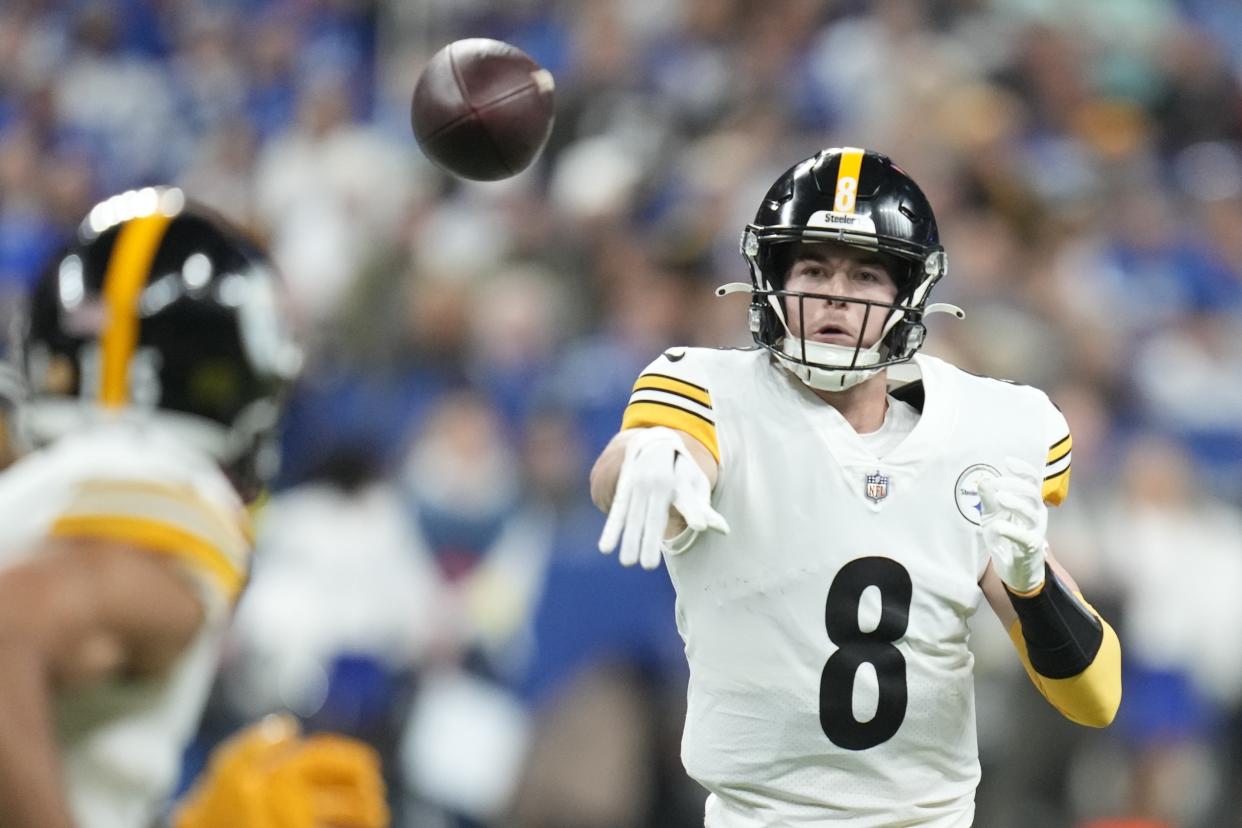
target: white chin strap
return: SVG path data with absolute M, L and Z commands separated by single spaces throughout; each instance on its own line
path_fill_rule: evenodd
M 904 312 L 893 313 L 874 345 L 863 349 L 835 344 L 807 341 L 791 332 L 777 298 L 769 294 L 767 298 L 786 333 L 781 342 L 780 352 L 790 359 L 780 360 L 782 366 L 810 388 L 826 391 L 845 391 L 878 374 L 883 369 L 867 367 L 880 362 L 879 346 L 890 331 L 904 316 Z M 924 308 L 923 316 L 947 312 L 960 320 L 966 316 L 960 307 L 947 303 L 935 303 Z M 715 294 L 720 297 L 739 292 L 754 293 L 750 283 L 733 282 L 718 287 Z
M 879 341 L 872 347 L 861 349 L 845 346 L 804 340 L 789 333 L 787 328 L 787 335 L 782 339 L 780 351 L 791 359 L 780 361 L 781 365 L 805 384 L 814 389 L 828 391 L 843 391 L 861 383 L 877 374 L 880 370 L 866 367 L 881 361 L 877 350 Z M 855 367 L 820 367 L 848 365 L 852 362 Z M 819 363 L 814 365 L 804 363 Z

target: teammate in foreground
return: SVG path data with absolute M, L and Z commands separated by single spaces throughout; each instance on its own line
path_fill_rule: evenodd
M 1042 694 L 1068 719 L 1094 728 L 1110 724 L 1120 701 L 1120 649 L 1114 631 L 1084 600 L 1045 542 L 1046 504 L 1060 504 L 1069 490 L 1071 439 L 1066 420 L 1041 391 L 973 375 L 920 353 L 926 314 L 961 310 L 926 302 L 947 265 L 931 206 L 914 181 L 883 154 L 845 147 L 825 150 L 789 169 L 770 189 L 741 242 L 752 280 L 720 289 L 750 291 L 749 324 L 758 348 L 741 350 L 671 349 L 638 377 L 620 431 L 597 460 L 591 476 L 592 499 L 609 514 L 599 545 L 626 564 L 655 568 L 663 555 L 678 596 L 677 617 L 692 674 L 682 749 L 687 772 L 707 788 L 706 825 L 710 828 L 847 824 L 853 826 L 970 826 L 979 770 L 967 621 L 984 597 L 1007 628 L 1028 674 Z
M 335 734 L 319 733 L 303 738 L 294 719 L 287 715 L 269 716 L 240 731 L 213 751 L 209 769 L 180 804 L 172 828 L 387 828 L 389 821 L 378 752 L 359 740 Z
M 265 255 L 224 222 L 189 203 L 178 189 L 151 188 L 115 196 L 92 209 L 69 248 L 48 269 L 36 288 L 18 352 L 26 388 L 14 413 L 17 438 L 28 452 L 0 475 L 0 770 L 0 825 L 10 828 L 146 828 L 160 812 L 176 779 L 183 748 L 198 723 L 233 602 L 247 577 L 251 540 L 248 510 L 274 466 L 273 435 L 284 391 L 299 371 L 301 358 L 282 309 L 275 275 Z

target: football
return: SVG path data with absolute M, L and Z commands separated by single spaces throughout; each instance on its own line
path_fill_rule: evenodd
M 414 134 L 423 152 L 442 169 L 465 179 L 492 181 L 510 177 L 529 167 L 542 149 L 550 133 L 554 116 L 552 75 L 521 50 L 505 42 L 483 38 L 471 38 L 452 42 L 435 53 L 419 76 L 413 93 L 411 118 Z

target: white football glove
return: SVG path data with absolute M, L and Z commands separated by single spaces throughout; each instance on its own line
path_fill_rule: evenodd
M 622 538 L 619 562 L 627 567 L 639 562 L 644 569 L 654 569 L 659 565 L 662 545 L 668 522 L 670 506 L 679 512 L 689 528 L 695 532 L 710 529 L 726 534 L 729 530 L 727 523 L 710 505 L 710 484 L 706 475 L 686 449 L 678 431 L 664 427 L 638 429 L 628 442 L 615 493 L 599 542 L 600 552 L 611 553 Z
M 982 539 L 999 577 L 1012 592 L 1031 593 L 1043 585 L 1045 573 L 1047 509 L 1042 496 L 1042 479 L 1034 467 L 1019 458 L 1008 457 L 1005 464 L 1010 474 L 979 480 L 978 489 L 982 504 L 981 521 Z

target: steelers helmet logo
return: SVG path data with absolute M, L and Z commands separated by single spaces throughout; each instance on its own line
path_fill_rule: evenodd
M 954 487 L 954 495 L 958 510 L 963 517 L 975 525 L 981 525 L 982 504 L 978 488 L 979 482 L 984 478 L 1001 476 L 999 470 L 992 466 L 984 463 L 978 463 L 968 467 L 959 476 Z

